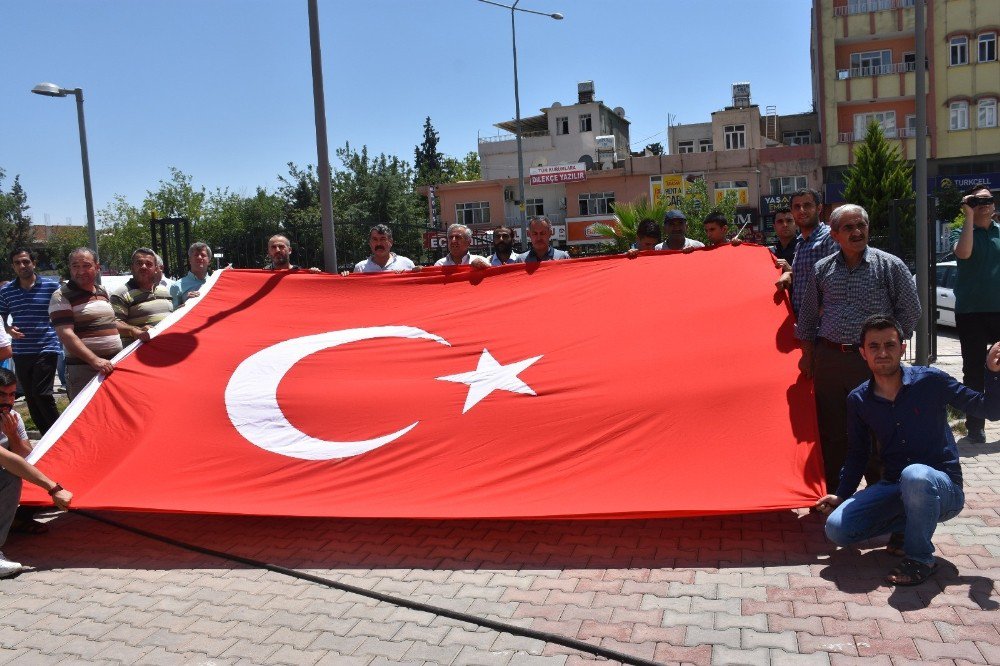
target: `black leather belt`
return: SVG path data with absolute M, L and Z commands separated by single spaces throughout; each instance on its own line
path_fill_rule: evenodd
M 816 341 L 822 342 L 825 346 L 843 353 L 857 353 L 859 349 L 859 345 L 855 344 L 842 344 L 831 341 L 825 338 L 819 337 Z

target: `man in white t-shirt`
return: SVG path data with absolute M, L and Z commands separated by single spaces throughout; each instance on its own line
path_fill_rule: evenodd
M 377 224 L 370 230 L 369 243 L 372 253 L 368 259 L 357 262 L 353 270 L 354 273 L 400 272 L 411 271 L 415 269 L 414 263 L 409 259 L 391 252 L 393 241 L 391 228 L 384 224 Z M 342 275 L 348 275 L 349 271 L 344 271 Z
M 655 250 L 690 250 L 704 247 L 704 244 L 699 241 L 686 237 L 687 227 L 687 220 L 683 212 L 678 209 L 671 209 L 664 216 L 664 233 L 666 237 L 665 241 L 655 246 Z
M 466 225 L 458 224 L 451 224 L 448 229 L 447 233 L 449 253 L 434 263 L 435 266 L 445 266 L 468 265 L 474 268 L 487 268 L 491 265 L 485 257 L 470 254 L 469 249 L 472 239 L 472 232 Z

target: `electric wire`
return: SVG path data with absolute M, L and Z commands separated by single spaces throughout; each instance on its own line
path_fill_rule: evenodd
M 70 508 L 70 512 L 140 536 L 179 548 L 265 570 L 373 599 L 405 608 L 428 613 L 479 626 L 499 632 L 539 640 L 635 666 L 659 666 L 659 662 L 648 660 L 580 640 L 510 624 L 396 596 L 390 595 L 281 566 L 189 543 L 142 529 L 86 510 Z

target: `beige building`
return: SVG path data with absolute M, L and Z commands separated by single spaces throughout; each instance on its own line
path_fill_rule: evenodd
M 814 99 L 825 149 L 823 153 L 827 200 L 842 201 L 842 173 L 854 160 L 854 151 L 870 121 L 878 122 L 906 159 L 914 159 L 917 138 L 915 90 L 915 0 L 813 0 L 812 46 Z M 927 0 L 926 20 L 927 86 L 927 151 L 931 193 L 936 191 L 945 177 L 960 185 L 985 179 L 995 188 L 1000 187 L 1000 131 L 997 107 L 1000 96 L 1000 66 L 997 43 L 1000 26 L 1000 0 Z
M 583 163 L 587 170 L 612 168 L 615 162 L 629 155 L 629 122 L 622 107 L 611 108 L 595 98 L 594 81 L 579 82 L 577 103 L 569 105 L 553 102 L 551 106 L 540 109 L 542 114 L 521 118 L 521 128 L 523 163 L 526 175 L 530 167 Z M 504 132 L 493 136 L 479 136 L 478 147 L 484 180 L 517 177 L 517 162 L 516 119 L 494 124 Z M 598 137 L 613 137 L 599 143 Z

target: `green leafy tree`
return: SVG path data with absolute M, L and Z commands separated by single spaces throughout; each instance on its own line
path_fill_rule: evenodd
M 69 278 L 68 265 L 68 256 L 71 251 L 79 247 L 85 247 L 89 245 L 87 230 L 83 227 L 62 227 L 55 230 L 47 240 L 46 249 L 55 267 L 63 277 Z
M 936 219 L 944 221 L 951 221 L 961 214 L 961 205 L 962 193 L 954 184 L 951 180 L 947 180 L 945 185 L 938 190 L 936 196 L 937 200 L 936 205 Z
M 893 201 L 906 202 L 897 208 L 900 239 L 903 248 L 912 248 L 914 239 L 914 224 L 912 204 L 915 198 L 912 183 L 912 166 L 902 159 L 898 147 L 891 145 L 885 137 L 880 125 L 873 121 L 868 127 L 863 142 L 856 148 L 854 164 L 844 173 L 844 197 L 847 202 L 858 204 L 868 211 L 870 222 L 870 233 L 873 239 L 888 238 L 890 229 L 890 206 Z
M 395 249 L 401 254 L 415 259 L 422 255 L 422 232 L 425 227 L 426 211 L 414 187 L 414 173 L 408 163 L 396 157 L 383 154 L 372 158 L 364 145 L 359 153 L 348 144 L 336 151 L 342 167 L 334 172 L 332 179 L 334 214 L 340 224 L 354 229 L 338 229 L 338 255 L 356 262 L 370 253 L 367 234 L 370 226 L 379 223 L 389 224 L 393 228 Z
M 204 212 L 203 206 L 206 198 L 205 187 L 195 188 L 193 184 L 193 178 L 175 167 L 169 167 L 170 175 L 169 180 L 159 180 L 159 187 L 155 190 L 148 190 L 144 199 L 142 209 L 148 213 L 155 213 L 158 218 L 175 217 L 185 218 L 196 224 L 200 221 Z
M 98 248 L 102 266 L 117 273 L 129 272 L 131 255 L 136 248 L 150 245 L 151 236 L 148 216 L 144 215 L 139 209 L 129 203 L 123 195 L 116 194 L 111 202 L 97 212 L 98 232 Z
M 727 192 L 721 201 L 717 203 L 709 198 L 707 190 L 707 185 L 704 179 L 698 178 L 692 182 L 688 182 L 677 207 L 684 213 L 688 221 L 688 237 L 704 242 L 707 241 L 701 221 L 712 212 L 721 212 L 732 225 L 735 218 L 736 209 L 738 204 L 738 198 L 735 192 Z
M 33 240 L 31 218 L 28 212 L 27 196 L 19 180 L 19 176 L 15 176 L 9 191 L 5 191 L 2 186 L 5 175 L 4 171 L 0 168 L 0 240 L 2 256 L 0 274 L 6 279 L 13 277 L 13 271 L 6 257 L 13 248 L 29 246 Z
M 648 144 L 645 146 L 645 150 L 650 152 L 653 155 L 659 155 L 663 154 L 663 145 L 659 142 Z
M 433 182 L 438 183 L 477 180 L 481 179 L 481 165 L 478 153 L 471 150 L 465 157 L 460 160 L 452 157 L 443 157 L 442 170 L 438 179 Z

